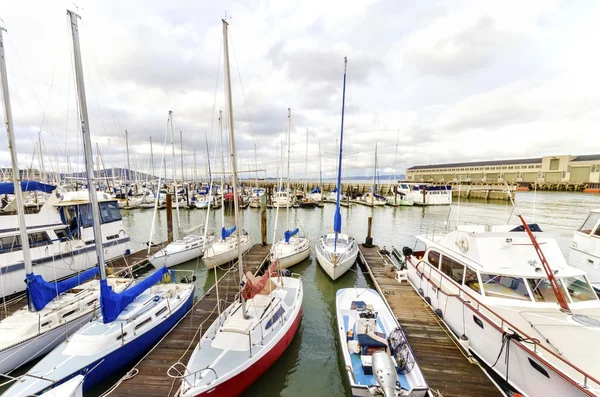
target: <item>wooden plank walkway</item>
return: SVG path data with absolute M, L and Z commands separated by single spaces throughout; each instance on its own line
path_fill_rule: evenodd
M 450 331 L 445 327 L 431 309 L 408 283 L 399 283 L 393 278 L 386 276 L 385 271 L 386 264 L 391 265 L 379 252 L 379 247 L 367 248 L 360 244 L 359 256 L 361 261 L 368 271 L 380 294 L 384 296 L 406 334 L 422 372 L 430 388 L 441 392 L 444 397 L 478 397 L 482 396 L 491 397 L 504 395 L 482 369 L 479 365 L 471 364 L 453 337 L 449 335 Z
M 107 262 L 108 274 L 113 274 L 125 268 L 130 267 L 132 268 L 132 273 L 148 265 L 148 257 L 150 256 L 167 244 L 166 242 L 162 242 L 151 247 L 149 256 L 147 248 L 131 253 L 130 255 L 119 257 Z M 8 298 L 6 304 L 2 301 L 0 301 L 0 321 L 16 312 L 27 305 L 27 300 L 24 292 Z
M 207 329 L 217 317 L 216 305 L 217 301 L 214 285 L 199 299 L 184 317 L 134 368 L 138 371 L 136 375 L 129 379 L 123 380 L 116 384 L 109 396 L 148 396 L 166 397 L 174 396 L 181 385 L 181 381 L 173 379 L 166 375 L 169 368 L 178 361 L 186 365 L 203 332 Z M 227 307 L 233 300 L 238 290 L 239 280 L 237 262 L 219 279 L 219 296 L 222 308 Z M 255 272 L 267 261 L 270 247 L 256 244 L 244 255 L 244 267 L 246 271 Z

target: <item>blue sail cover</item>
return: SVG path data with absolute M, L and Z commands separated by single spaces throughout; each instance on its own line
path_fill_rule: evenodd
M 314 188 L 310 193 L 312 194 L 313 193 L 321 193 L 321 191 L 319 187 Z
M 46 193 L 50 193 L 56 189 L 56 186 L 28 180 L 20 181 L 22 191 L 41 191 Z M 0 185 L 0 194 L 14 194 L 14 182 L 2 182 Z
M 103 318 L 103 323 L 109 323 L 115 320 L 124 309 L 146 290 L 161 280 L 164 275 L 168 273 L 168 269 L 164 266 L 157 270 L 149 276 L 121 293 L 117 293 L 113 291 L 112 287 L 108 285 L 106 279 L 100 281 L 100 301 Z
M 98 268 L 96 267 L 59 282 L 46 282 L 41 275 L 36 275 L 32 273 L 26 275 L 26 279 L 28 298 L 36 311 L 42 310 L 44 307 L 58 295 L 75 287 L 98 274 Z
M 228 237 L 236 230 L 236 226 L 234 226 L 230 229 L 229 230 L 224 227 L 222 227 L 221 236 L 222 234 L 222 240 L 224 240 Z
M 341 233 L 342 219 L 340 210 L 339 206 L 338 206 L 334 215 L 334 231 L 337 233 Z
M 299 232 L 299 228 L 295 228 L 297 229 L 290 231 L 289 230 L 284 233 L 285 242 L 288 243 L 289 243 L 290 238 L 295 235 Z

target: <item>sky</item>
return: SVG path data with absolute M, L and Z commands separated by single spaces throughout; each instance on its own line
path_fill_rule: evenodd
M 152 136 L 155 171 L 158 175 L 164 154 L 168 177 L 175 171 L 181 179 L 180 150 L 183 145 L 184 177 L 205 174 L 207 153 L 213 169 L 220 169 L 222 146 L 228 162 L 229 130 L 225 122 L 224 145 L 219 144 L 218 112 L 225 109 L 222 17 L 229 22 L 229 48 L 235 141 L 240 175 L 276 176 L 288 127 L 288 107 L 291 111 L 290 173 L 293 178 L 318 178 L 320 163 L 324 178 L 335 176 L 340 135 L 344 57 L 348 58 L 343 150 L 344 176 L 374 174 L 376 144 L 378 174 L 402 174 L 409 166 L 435 163 L 535 157 L 546 155 L 600 153 L 598 130 L 600 119 L 600 53 L 596 50 L 599 38 L 600 1 L 530 0 L 526 1 L 394 0 L 332 1 L 317 0 L 263 1 L 145 0 L 65 1 L 4 0 L 0 3 L 10 92 L 20 167 L 40 167 L 36 147 L 40 135 L 45 170 L 52 171 L 80 171 L 84 165 L 74 77 L 71 28 L 66 15 L 67 7 L 80 13 L 79 29 L 93 149 L 99 148 L 102 167 L 127 167 L 124 130 L 128 130 L 131 168 L 150 173 L 150 140 Z M 10 166 L 6 132 L 0 134 L 0 166 Z M 175 161 L 167 120 L 172 109 Z

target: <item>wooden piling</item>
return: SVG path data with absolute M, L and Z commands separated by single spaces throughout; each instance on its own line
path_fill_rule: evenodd
M 166 197 L 166 202 L 167 224 L 167 242 L 170 243 L 173 241 L 173 228 L 172 207 L 172 203 L 171 194 L 167 192 Z

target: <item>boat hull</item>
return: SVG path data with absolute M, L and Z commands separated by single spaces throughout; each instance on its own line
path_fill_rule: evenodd
M 90 311 L 89 313 L 71 321 L 65 326 L 61 326 L 37 336 L 33 337 L 22 343 L 17 344 L 0 352 L 0 373 L 5 374 L 31 361 L 43 356 L 52 350 L 62 342 L 69 336 L 75 332 L 83 325 L 91 320 L 94 311 Z
M 149 258 L 149 262 L 157 269 L 163 266 L 170 267 L 178 265 L 192 260 L 202 256 L 202 246 L 192 248 L 184 251 L 166 255 L 163 255 L 159 257 L 155 257 L 153 256 Z
M 297 313 L 296 317 L 290 327 L 279 341 L 263 356 L 242 372 L 213 388 L 198 394 L 190 394 L 198 397 L 203 396 L 238 396 L 266 372 L 277 360 L 283 354 L 294 338 L 297 332 L 302 316 L 302 306 Z
M 211 247 L 206 250 L 203 260 L 205 264 L 208 269 L 212 269 L 217 266 L 220 266 L 233 261 L 237 259 L 238 255 L 238 251 L 237 248 L 231 249 L 227 251 L 213 255 L 209 255 Z M 251 238 L 248 238 L 247 241 L 242 243 L 242 253 L 247 252 L 252 246 L 252 242 Z
M 311 252 L 310 244 L 307 249 L 294 254 L 279 258 L 279 268 L 285 269 L 297 264 L 303 261 L 309 257 Z
M 334 265 L 317 250 L 317 260 L 320 266 L 331 279 L 335 281 L 337 279 L 347 272 L 353 265 L 355 262 L 357 257 L 358 251 L 355 254 L 345 258 L 334 266 Z

